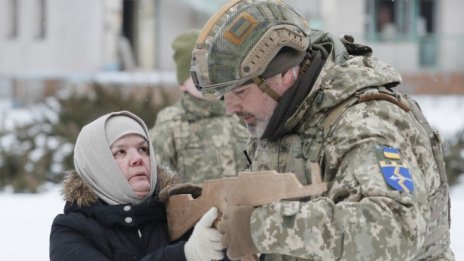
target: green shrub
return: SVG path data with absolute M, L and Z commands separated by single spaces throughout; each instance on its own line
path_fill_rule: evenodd
M 41 122 L 34 120 L 33 122 L 23 126 L 19 126 L 15 128 L 16 132 L 1 136 L 10 140 L 10 144 L 0 146 L 0 188 L 7 186 L 11 186 L 15 192 L 37 192 L 41 184 L 47 179 L 48 167 L 52 157 L 53 151 L 48 147 L 50 143 L 47 142 L 47 125 L 49 128 L 49 123 L 45 122 Z
M 464 173 L 464 130 L 460 130 L 452 139 L 445 143 L 444 149 L 446 168 L 449 184 L 454 185 L 457 181 L 459 176 Z
M 35 116 L 33 121 L 21 126 L 16 126 L 14 131 L 0 133 L 0 140 L 9 139 L 9 144 L 3 145 L 0 141 L 0 189 L 9 186 L 16 192 L 37 192 L 46 181 L 59 182 L 64 172 L 73 168 L 72 152 L 74 143 L 81 128 L 86 124 L 100 116 L 109 112 L 123 110 L 128 110 L 142 118 L 150 129 L 154 125 L 158 111 L 175 101 L 176 96 L 167 89 L 141 88 L 124 88 L 105 87 L 93 84 L 88 90 L 82 92 L 82 90 L 72 92 L 66 97 L 59 97 L 53 102 L 48 101 L 43 104 L 45 110 L 41 110 L 43 115 Z M 37 113 L 35 109 L 31 109 L 31 113 Z

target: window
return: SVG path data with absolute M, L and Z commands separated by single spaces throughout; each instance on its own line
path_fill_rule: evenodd
M 437 48 L 438 42 L 434 33 L 436 32 L 435 26 L 435 0 L 423 0 L 419 2 L 419 15 L 417 23 L 417 28 L 418 36 L 420 40 L 419 57 L 420 58 L 419 62 L 421 66 L 426 67 L 432 67 L 436 65 L 438 60 L 437 53 Z
M 7 38 L 13 39 L 18 37 L 19 33 L 19 5 L 18 0 L 10 0 L 7 2 L 7 6 L 6 10 L 8 10 L 6 13 L 6 34 Z
M 419 2 L 419 18 L 422 24 L 420 29 L 420 33 L 427 34 L 433 33 L 436 31 L 435 28 L 435 0 L 423 0 Z
M 366 31 L 369 39 L 382 41 L 413 40 L 425 34 L 429 34 L 434 32 L 434 22 L 435 0 L 366 0 L 366 11 L 368 20 L 366 24 Z
M 435 23 L 436 0 L 366 0 L 366 36 L 369 41 L 380 41 L 384 42 L 393 41 L 412 41 L 417 42 L 419 52 L 420 66 L 435 66 L 437 59 L 437 41 L 435 35 L 436 30 Z
M 34 16 L 32 20 L 34 28 L 33 34 L 34 33 L 33 37 L 36 39 L 44 39 L 46 36 L 46 25 L 47 23 L 46 18 L 47 0 L 35 0 Z

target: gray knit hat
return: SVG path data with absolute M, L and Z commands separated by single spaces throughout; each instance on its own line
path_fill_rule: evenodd
M 148 138 L 142 126 L 136 121 L 132 118 L 125 115 L 117 115 L 109 118 L 106 123 L 105 128 L 107 141 L 110 146 L 117 140 L 122 137 L 129 134 L 137 134 L 144 138 L 148 141 Z

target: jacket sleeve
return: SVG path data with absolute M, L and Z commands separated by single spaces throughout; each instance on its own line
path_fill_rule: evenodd
M 186 261 L 185 255 L 184 252 L 184 247 L 185 243 L 186 242 L 182 241 L 175 244 L 166 246 L 159 248 L 148 255 L 142 258 L 141 261 Z
M 307 201 L 285 201 L 269 204 L 255 209 L 251 218 L 251 232 L 254 243 L 262 253 L 274 253 L 318 260 L 410 260 L 416 255 L 425 239 L 429 212 L 427 205 L 427 192 L 436 177 L 436 166 L 432 157 L 425 133 L 412 116 L 387 102 L 376 101 L 371 103 L 363 103 L 352 107 L 344 113 L 326 142 L 324 149 L 324 179 L 329 182 L 329 190 L 321 197 Z M 411 191 L 400 191 L 389 186 L 383 174 L 378 152 L 383 146 L 399 148 L 402 163 L 411 175 L 414 185 Z
M 95 246 L 89 243 L 89 242 L 86 238 L 86 231 L 78 231 L 72 228 L 72 222 L 70 226 L 62 222 L 68 223 L 67 219 L 65 215 L 58 215 L 53 222 L 50 237 L 50 245 L 49 247 L 50 261 L 78 261 L 82 260 L 91 261 L 111 261 L 104 253 Z M 104 242 L 104 233 L 97 233 L 100 231 L 94 231 L 94 233 L 99 235 Z
M 80 261 L 84 260 L 89 261 L 112 261 L 108 257 L 103 254 L 102 249 L 100 249 L 86 240 L 85 236 L 69 228 L 58 226 L 53 227 L 50 239 L 50 261 Z M 184 251 L 185 242 L 178 242 L 178 243 L 161 247 L 139 260 L 143 261 L 186 261 Z
M 176 126 L 177 119 L 169 118 L 173 113 L 171 108 L 168 108 L 160 112 L 154 126 L 150 131 L 150 135 L 152 140 L 153 148 L 154 146 L 155 157 L 159 165 L 161 165 L 173 170 L 178 170 L 178 167 L 176 151 L 176 144 L 173 132 L 179 129 L 179 126 Z M 176 115 L 171 116 L 175 117 Z
M 114 254 L 114 249 L 111 249 L 107 241 L 105 231 L 98 226 L 86 225 L 82 225 L 84 219 L 71 217 L 64 215 L 58 215 L 53 222 L 50 238 L 50 261 L 112 261 L 109 257 Z M 162 246 L 153 251 L 140 259 L 144 261 L 186 261 L 184 250 L 185 241 L 180 241 L 174 244 Z M 92 239 L 91 241 L 88 239 L 89 235 Z

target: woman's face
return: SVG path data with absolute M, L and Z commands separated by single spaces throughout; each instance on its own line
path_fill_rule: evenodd
M 142 198 L 147 195 L 150 191 L 151 186 L 150 179 L 151 168 L 148 142 L 142 137 L 136 134 L 128 134 L 115 141 L 110 147 L 113 156 L 122 172 L 136 195 Z

